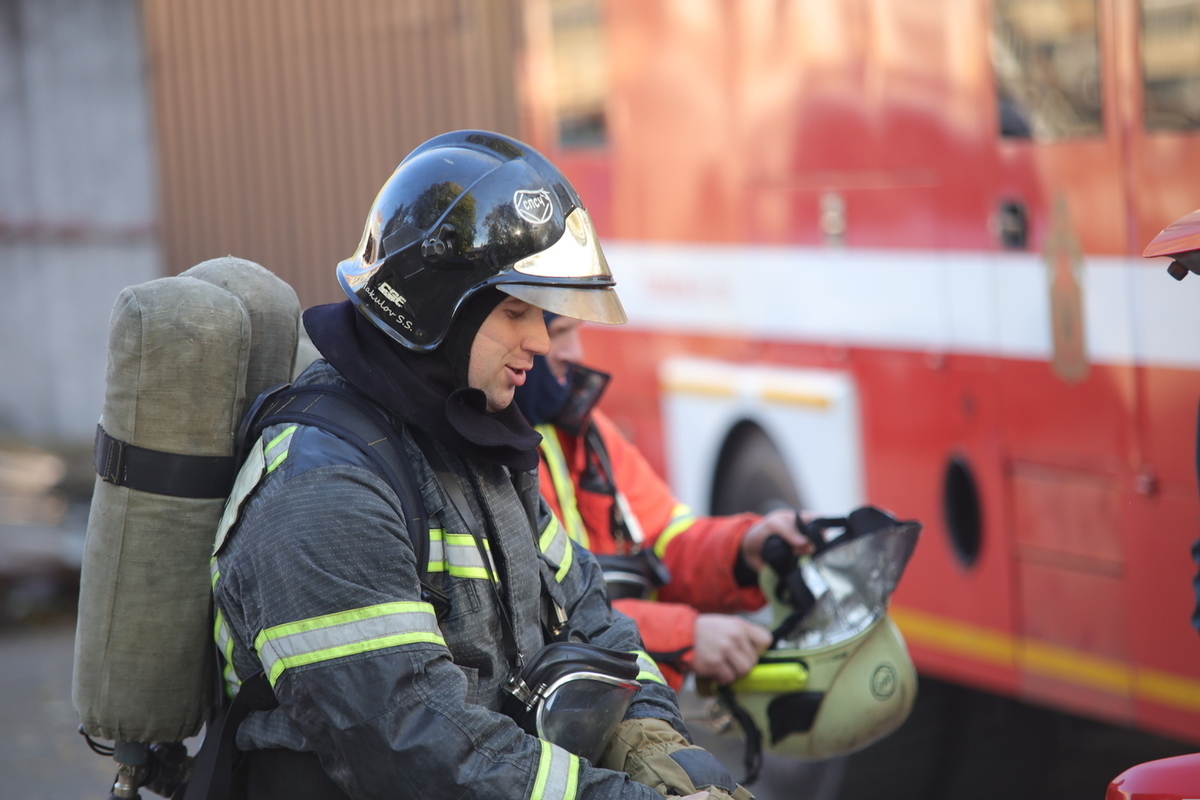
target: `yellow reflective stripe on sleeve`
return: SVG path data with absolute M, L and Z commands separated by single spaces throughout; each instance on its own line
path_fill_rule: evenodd
M 666 685 L 666 681 L 654 660 L 645 651 L 632 651 L 637 657 L 637 661 L 640 671 L 636 679 L 640 681 L 651 681 Z
M 545 458 L 555 490 L 567 536 L 578 542 L 586 548 L 590 548 L 590 539 L 578 508 L 574 485 L 558 435 L 557 429 L 551 424 L 544 423 L 535 427 L 536 431 L 542 435 L 543 439 L 540 448 Z
M 291 425 L 264 446 L 264 460 L 266 464 L 266 472 L 270 473 L 274 470 L 286 459 L 291 439 L 298 427 L 297 425 Z
M 529 800 L 575 800 L 578 788 L 579 758 L 565 750 L 541 739 L 541 752 L 535 781 Z
M 660 558 L 664 558 L 666 549 L 672 540 L 695 523 L 696 517 L 688 506 L 681 504 L 677 504 L 672 511 L 671 519 L 656 540 L 653 549 L 655 554 Z
M 573 549 L 563 527 L 555 516 L 551 515 L 549 521 L 539 537 L 539 548 L 549 561 L 557 566 L 556 580 L 561 582 L 569 570 L 573 560 Z
M 263 630 L 256 638 L 255 646 L 270 684 L 274 686 L 282 673 L 287 669 L 407 644 L 430 643 L 446 646 L 440 632 L 432 605 L 422 602 L 407 601 L 387 603 L 293 622 Z
M 218 607 L 215 614 L 214 629 L 214 639 L 218 651 L 222 657 L 224 668 L 222 673 L 225 683 L 226 696 L 233 697 L 242 684 L 233 667 L 233 650 L 234 644 L 231 632 L 223 617 L 222 613 Z
M 428 573 L 440 573 L 446 571 L 446 565 L 444 545 L 444 530 L 441 528 L 430 528 L 429 533 L 429 555 L 427 569 Z

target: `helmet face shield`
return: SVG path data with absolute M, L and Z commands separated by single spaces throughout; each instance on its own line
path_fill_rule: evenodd
M 817 601 L 795 632 L 786 638 L 786 647 L 805 649 L 824 647 L 854 637 L 885 615 L 888 602 L 916 545 L 921 527 L 914 523 L 901 524 L 845 539 L 834 539 L 828 547 L 800 565 L 801 576 Z

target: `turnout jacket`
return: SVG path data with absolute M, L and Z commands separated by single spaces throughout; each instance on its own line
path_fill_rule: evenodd
M 544 599 L 548 593 L 566 611 L 570 626 L 597 645 L 639 654 L 642 686 L 626 717 L 661 717 L 687 737 L 673 694 L 644 652 L 633 621 L 610 608 L 599 568 L 586 550 L 571 541 L 537 493 L 536 477 L 497 465 L 467 462 L 452 452 L 442 451 L 485 534 L 478 543 L 409 433 L 396 428 L 415 468 L 430 526 L 428 573 L 440 609 L 422 595 L 416 554 L 398 497 L 365 456 L 349 443 L 313 426 L 279 425 L 266 429 L 241 474 L 225 516 L 239 520 L 219 534 L 213 569 L 217 639 L 229 691 L 262 669 L 280 703 L 276 709 L 252 712 L 238 731 L 238 747 L 244 750 L 279 747 L 316 752 L 326 772 L 350 795 L 359 798 L 479 798 L 545 800 L 659 797 L 654 791 L 618 772 L 602 769 L 526 733 L 499 711 L 516 649 L 527 662 L 543 644 Z M 306 369 L 296 384 L 348 384 L 323 360 Z M 513 633 L 506 647 L 503 614 Z
M 612 522 L 613 487 L 625 497 L 645 536 L 642 547 L 651 547 L 670 571 L 671 579 L 652 600 L 616 599 L 612 605 L 635 620 L 647 651 L 656 658 L 668 682 L 678 690 L 690 664 L 696 618 L 700 612 L 727 613 L 760 609 L 767 602 L 757 585 L 743 586 L 734 576 L 743 534 L 760 517 L 749 513 L 720 517 L 696 517 L 686 505 L 680 503 L 638 450 L 600 410 L 594 408 L 589 418 L 602 438 L 613 473 L 607 492 L 588 487 L 589 456 L 583 433 L 575 437 L 551 423 L 535 426 L 544 439 L 539 447 L 539 478 L 541 491 L 556 516 L 562 520 L 571 539 L 597 554 L 629 554 L 634 546 L 615 535 Z

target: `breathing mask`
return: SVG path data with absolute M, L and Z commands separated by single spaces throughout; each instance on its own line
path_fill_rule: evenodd
M 518 674 L 509 679 L 505 687 L 510 695 L 505 710 L 526 732 L 559 746 L 594 763 L 598 763 L 615 729 L 624 718 L 630 703 L 641 686 L 636 679 L 640 671 L 635 654 L 616 651 L 581 642 L 555 642 L 543 647 Z

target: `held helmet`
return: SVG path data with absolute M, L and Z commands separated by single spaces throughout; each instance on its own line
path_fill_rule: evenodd
M 592 223 L 575 190 L 557 168 L 531 147 L 505 136 L 482 131 L 458 131 L 437 136 L 418 147 L 403 160 L 379 192 L 370 211 L 357 252 L 337 266 L 337 278 L 350 300 L 388 335 L 410 350 L 425 352 L 439 347 L 465 299 L 488 285 L 543 309 L 584 320 L 615 324 L 627 321 Z
M 749 781 L 756 777 L 762 746 L 778 754 L 810 759 L 826 759 L 860 750 L 896 730 L 908 716 L 915 701 L 917 674 L 901 635 L 887 615 L 887 603 L 915 547 L 922 526 L 915 522 L 902 522 L 874 507 L 863 507 L 844 518 L 815 520 L 801 527 L 817 547 L 811 557 L 797 558 L 781 538 L 771 537 L 762 553 L 768 566 L 760 572 L 760 583 L 772 606 L 775 642 L 752 671 L 726 688 L 700 687 L 721 697 L 717 706 L 734 717 L 746 736 L 746 765 Z M 843 534 L 826 540 L 825 530 L 842 527 Z

